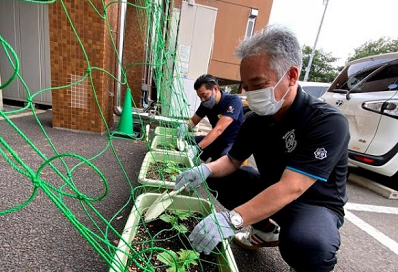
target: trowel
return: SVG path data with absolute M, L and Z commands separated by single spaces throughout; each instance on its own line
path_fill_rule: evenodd
M 163 213 L 173 202 L 173 197 L 183 191 L 187 185 L 186 183 L 185 185 L 178 189 L 179 190 L 174 190 L 170 192 L 167 190 L 160 195 L 147 210 L 145 216 L 145 222 L 148 222 L 154 219 L 155 219 Z

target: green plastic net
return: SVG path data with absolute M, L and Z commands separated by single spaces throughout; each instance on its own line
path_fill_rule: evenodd
M 216 248 L 210 256 L 201 255 L 193 249 L 187 237 L 192 228 L 205 216 L 215 210 L 211 195 L 207 187 L 202 193 L 195 191 L 191 194 L 183 193 L 175 198 L 168 210 L 157 219 L 146 223 L 144 219 L 145 211 L 155 200 L 160 193 L 172 190 L 177 175 L 199 163 L 198 157 L 192 157 L 185 149 L 179 150 L 177 146 L 177 128 L 189 117 L 189 108 L 183 88 L 182 80 L 178 70 L 177 35 L 179 17 L 173 14 L 173 1 L 139 0 L 126 2 L 120 1 L 86 1 L 87 5 L 105 22 L 122 76 L 121 81 L 113 72 L 100 67 L 92 66 L 81 39 L 83 33 L 79 33 L 70 15 L 73 11 L 64 0 L 41 1 L 23 0 L 36 5 L 57 5 L 63 12 L 68 21 L 68 25 L 81 49 L 87 66 L 85 74 L 72 83 L 40 90 L 32 91 L 21 76 L 21 65 L 15 49 L 0 35 L 0 53 L 5 55 L 13 72 L 10 78 L 3 79 L 0 89 L 6 89 L 13 81 L 19 81 L 23 86 L 27 99 L 26 107 L 13 110 L 0 110 L 2 132 L 0 132 L 0 152 L 4 165 L 19 175 L 21 182 L 29 180 L 32 186 L 31 194 L 25 199 L 12 207 L 0 207 L 0 216 L 5 217 L 28 206 L 40 192 L 44 193 L 108 265 L 111 271 L 232 271 L 236 270 L 231 252 L 226 242 Z M 92 95 L 106 127 L 106 142 L 103 149 L 91 157 L 87 157 L 65 150 L 59 150 L 40 121 L 34 102 L 35 97 L 45 92 L 56 92 L 79 84 L 89 79 Z M 152 113 L 143 118 L 140 114 L 133 115 L 138 122 L 140 128 L 138 133 L 124 137 L 123 133 L 115 133 L 107 123 L 96 95 L 95 81 L 92 72 L 101 72 L 134 93 L 142 91 L 132 89 L 127 78 L 130 67 L 147 65 L 151 71 L 153 81 L 157 89 L 156 108 L 147 109 Z M 111 29 L 107 12 L 112 6 L 126 4 L 128 9 L 136 9 L 139 16 L 139 28 L 143 34 L 141 42 L 145 42 L 145 52 L 148 58 L 146 63 L 129 62 L 122 61 Z M 130 194 L 128 201 L 119 207 L 119 211 L 111 216 L 102 214 L 95 204 L 107 196 L 109 189 L 109 182 L 95 161 L 106 153 L 110 151 L 118 168 L 114 170 L 122 173 L 123 181 L 129 184 Z M 133 143 L 138 141 L 145 142 L 148 150 L 142 164 L 137 183 L 130 178 L 126 166 L 121 163 L 116 142 L 122 139 Z M 42 134 L 43 141 L 38 144 L 33 142 L 13 121 L 13 117 L 24 112 L 30 112 Z M 40 164 L 30 166 L 25 158 L 26 154 L 16 151 L 13 143 L 7 142 L 2 133 L 11 133 L 23 143 L 25 152 L 38 157 Z M 132 210 L 127 219 L 124 230 L 117 230 L 112 224 L 125 209 Z M 96 187 L 90 192 L 81 192 L 78 185 L 96 177 Z M 189 133 L 185 139 L 184 146 L 195 145 L 193 133 Z M 76 216 L 75 209 L 83 210 L 84 217 Z M 137 108 L 130 96 L 125 96 L 130 98 L 134 108 Z

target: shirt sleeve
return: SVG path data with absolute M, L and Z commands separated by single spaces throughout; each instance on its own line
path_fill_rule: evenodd
M 222 116 L 226 116 L 230 117 L 235 120 L 238 120 L 240 112 L 242 109 L 243 108 L 242 103 L 239 97 L 235 96 L 231 96 L 231 98 L 226 105 L 224 112 L 223 111 Z
M 239 132 L 234 142 L 232 147 L 227 155 L 232 159 L 239 162 L 243 162 L 253 154 L 253 142 L 256 142 L 253 139 L 253 117 L 254 113 L 246 117 L 246 119 L 243 123 L 239 130 Z
M 298 172 L 325 182 L 328 180 L 331 173 L 343 156 L 348 156 L 349 129 L 348 122 L 344 116 L 338 113 L 335 113 L 327 115 L 322 115 L 317 118 L 315 118 L 307 128 L 299 143 L 297 143 L 297 147 L 287 165 L 286 169 Z
M 197 109 L 195 114 L 202 118 L 204 118 L 206 115 L 206 108 L 204 106 L 200 105 L 198 109 Z

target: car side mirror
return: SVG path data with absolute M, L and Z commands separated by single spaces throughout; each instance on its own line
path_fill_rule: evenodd
M 347 89 L 346 96 L 346 100 L 350 100 L 351 99 L 350 95 L 350 91 L 348 90 Z

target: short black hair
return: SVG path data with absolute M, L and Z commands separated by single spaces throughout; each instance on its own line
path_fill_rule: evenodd
M 211 89 L 215 86 L 219 87 L 218 83 L 215 77 L 209 74 L 204 74 L 197 78 L 194 84 L 194 89 L 197 90 L 204 84 L 205 84 L 206 91 Z

